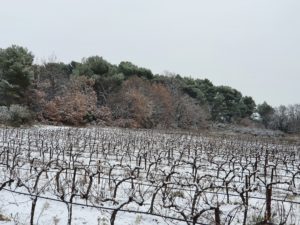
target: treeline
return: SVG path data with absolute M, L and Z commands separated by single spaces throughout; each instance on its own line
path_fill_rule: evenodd
M 276 129 L 289 133 L 295 133 L 300 132 L 300 104 L 296 104 L 287 106 L 282 105 L 278 107 L 274 108 L 269 105 L 265 102 L 263 104 L 259 105 L 258 104 L 257 111 L 260 116 L 259 121 L 263 123 L 265 127 L 272 129 Z
M 0 50 L 0 123 L 16 125 L 36 121 L 49 124 L 83 125 L 88 124 L 100 124 L 124 127 L 147 128 L 173 128 L 194 129 L 207 127 L 210 121 L 237 122 L 244 118 L 250 118 L 253 113 L 267 105 L 271 110 L 267 112 L 260 111 L 262 120 L 265 125 L 271 127 L 270 120 L 277 111 L 266 103 L 262 107 L 256 105 L 252 97 L 242 95 L 238 90 L 225 86 L 215 86 L 207 79 L 196 79 L 185 77 L 175 74 L 168 74 L 162 75 L 154 74 L 148 69 L 136 66 L 130 62 L 122 62 L 118 65 L 113 65 L 101 57 L 97 56 L 88 57 L 79 62 L 72 61 L 68 64 L 55 62 L 48 62 L 41 65 L 33 64 L 34 55 L 25 48 L 17 46 L 13 46 Z M 275 128 L 274 123 L 271 128 Z

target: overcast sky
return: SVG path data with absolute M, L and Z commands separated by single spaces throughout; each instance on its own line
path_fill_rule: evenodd
M 155 73 L 161 73 L 168 71 L 196 78 L 207 78 L 217 85 L 228 85 L 240 90 L 243 94 L 252 96 L 259 103 L 265 100 L 273 105 L 300 103 L 300 0 L 294 0 L 155 0 L 0 0 L 0 48 L 5 48 L 13 44 L 21 45 L 32 51 L 38 60 L 45 59 L 55 54 L 59 61 L 67 62 L 98 54 L 114 64 L 125 60 L 150 69 Z

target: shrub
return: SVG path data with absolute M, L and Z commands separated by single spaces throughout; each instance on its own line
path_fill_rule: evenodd
M 11 119 L 11 115 L 9 111 L 9 108 L 5 106 L 0 106 L 0 124 L 8 124 L 8 123 Z
M 0 106 L 0 123 L 2 124 L 15 126 L 19 126 L 23 124 L 27 124 L 31 122 L 32 120 L 32 116 L 30 111 L 26 107 L 19 105 L 11 105 L 10 107 L 2 106 Z
M 19 126 L 23 124 L 27 124 L 31 122 L 32 122 L 32 116 L 30 112 L 27 107 L 21 106 L 22 105 L 18 105 L 14 104 L 16 105 L 11 105 L 9 109 L 10 115 L 10 124 L 14 126 Z

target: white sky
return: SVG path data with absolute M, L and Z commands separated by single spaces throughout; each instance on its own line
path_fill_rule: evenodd
M 163 73 L 165 70 L 196 78 L 207 78 L 217 85 L 228 85 L 240 90 L 243 94 L 252 96 L 259 103 L 265 100 L 273 105 L 300 103 L 300 0 L 172 0 L 19 0 L 0 0 L 0 48 L 5 48 L 13 44 L 21 45 L 28 48 L 39 60 L 55 54 L 59 60 L 67 62 L 98 54 L 114 64 L 126 60 L 131 61 L 137 65 L 149 68 L 155 73 Z

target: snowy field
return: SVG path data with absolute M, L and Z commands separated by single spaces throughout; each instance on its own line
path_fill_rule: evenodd
M 184 133 L 165 133 L 160 131 L 140 130 L 142 131 L 111 128 L 36 127 L 27 129 L 0 128 L 0 224 L 10 225 L 15 224 L 43 224 L 63 225 L 67 224 L 124 225 L 167 225 L 171 224 L 236 225 L 240 224 L 254 225 L 266 220 L 275 224 L 300 225 L 300 146 L 256 139 L 245 139 L 214 137 Z

